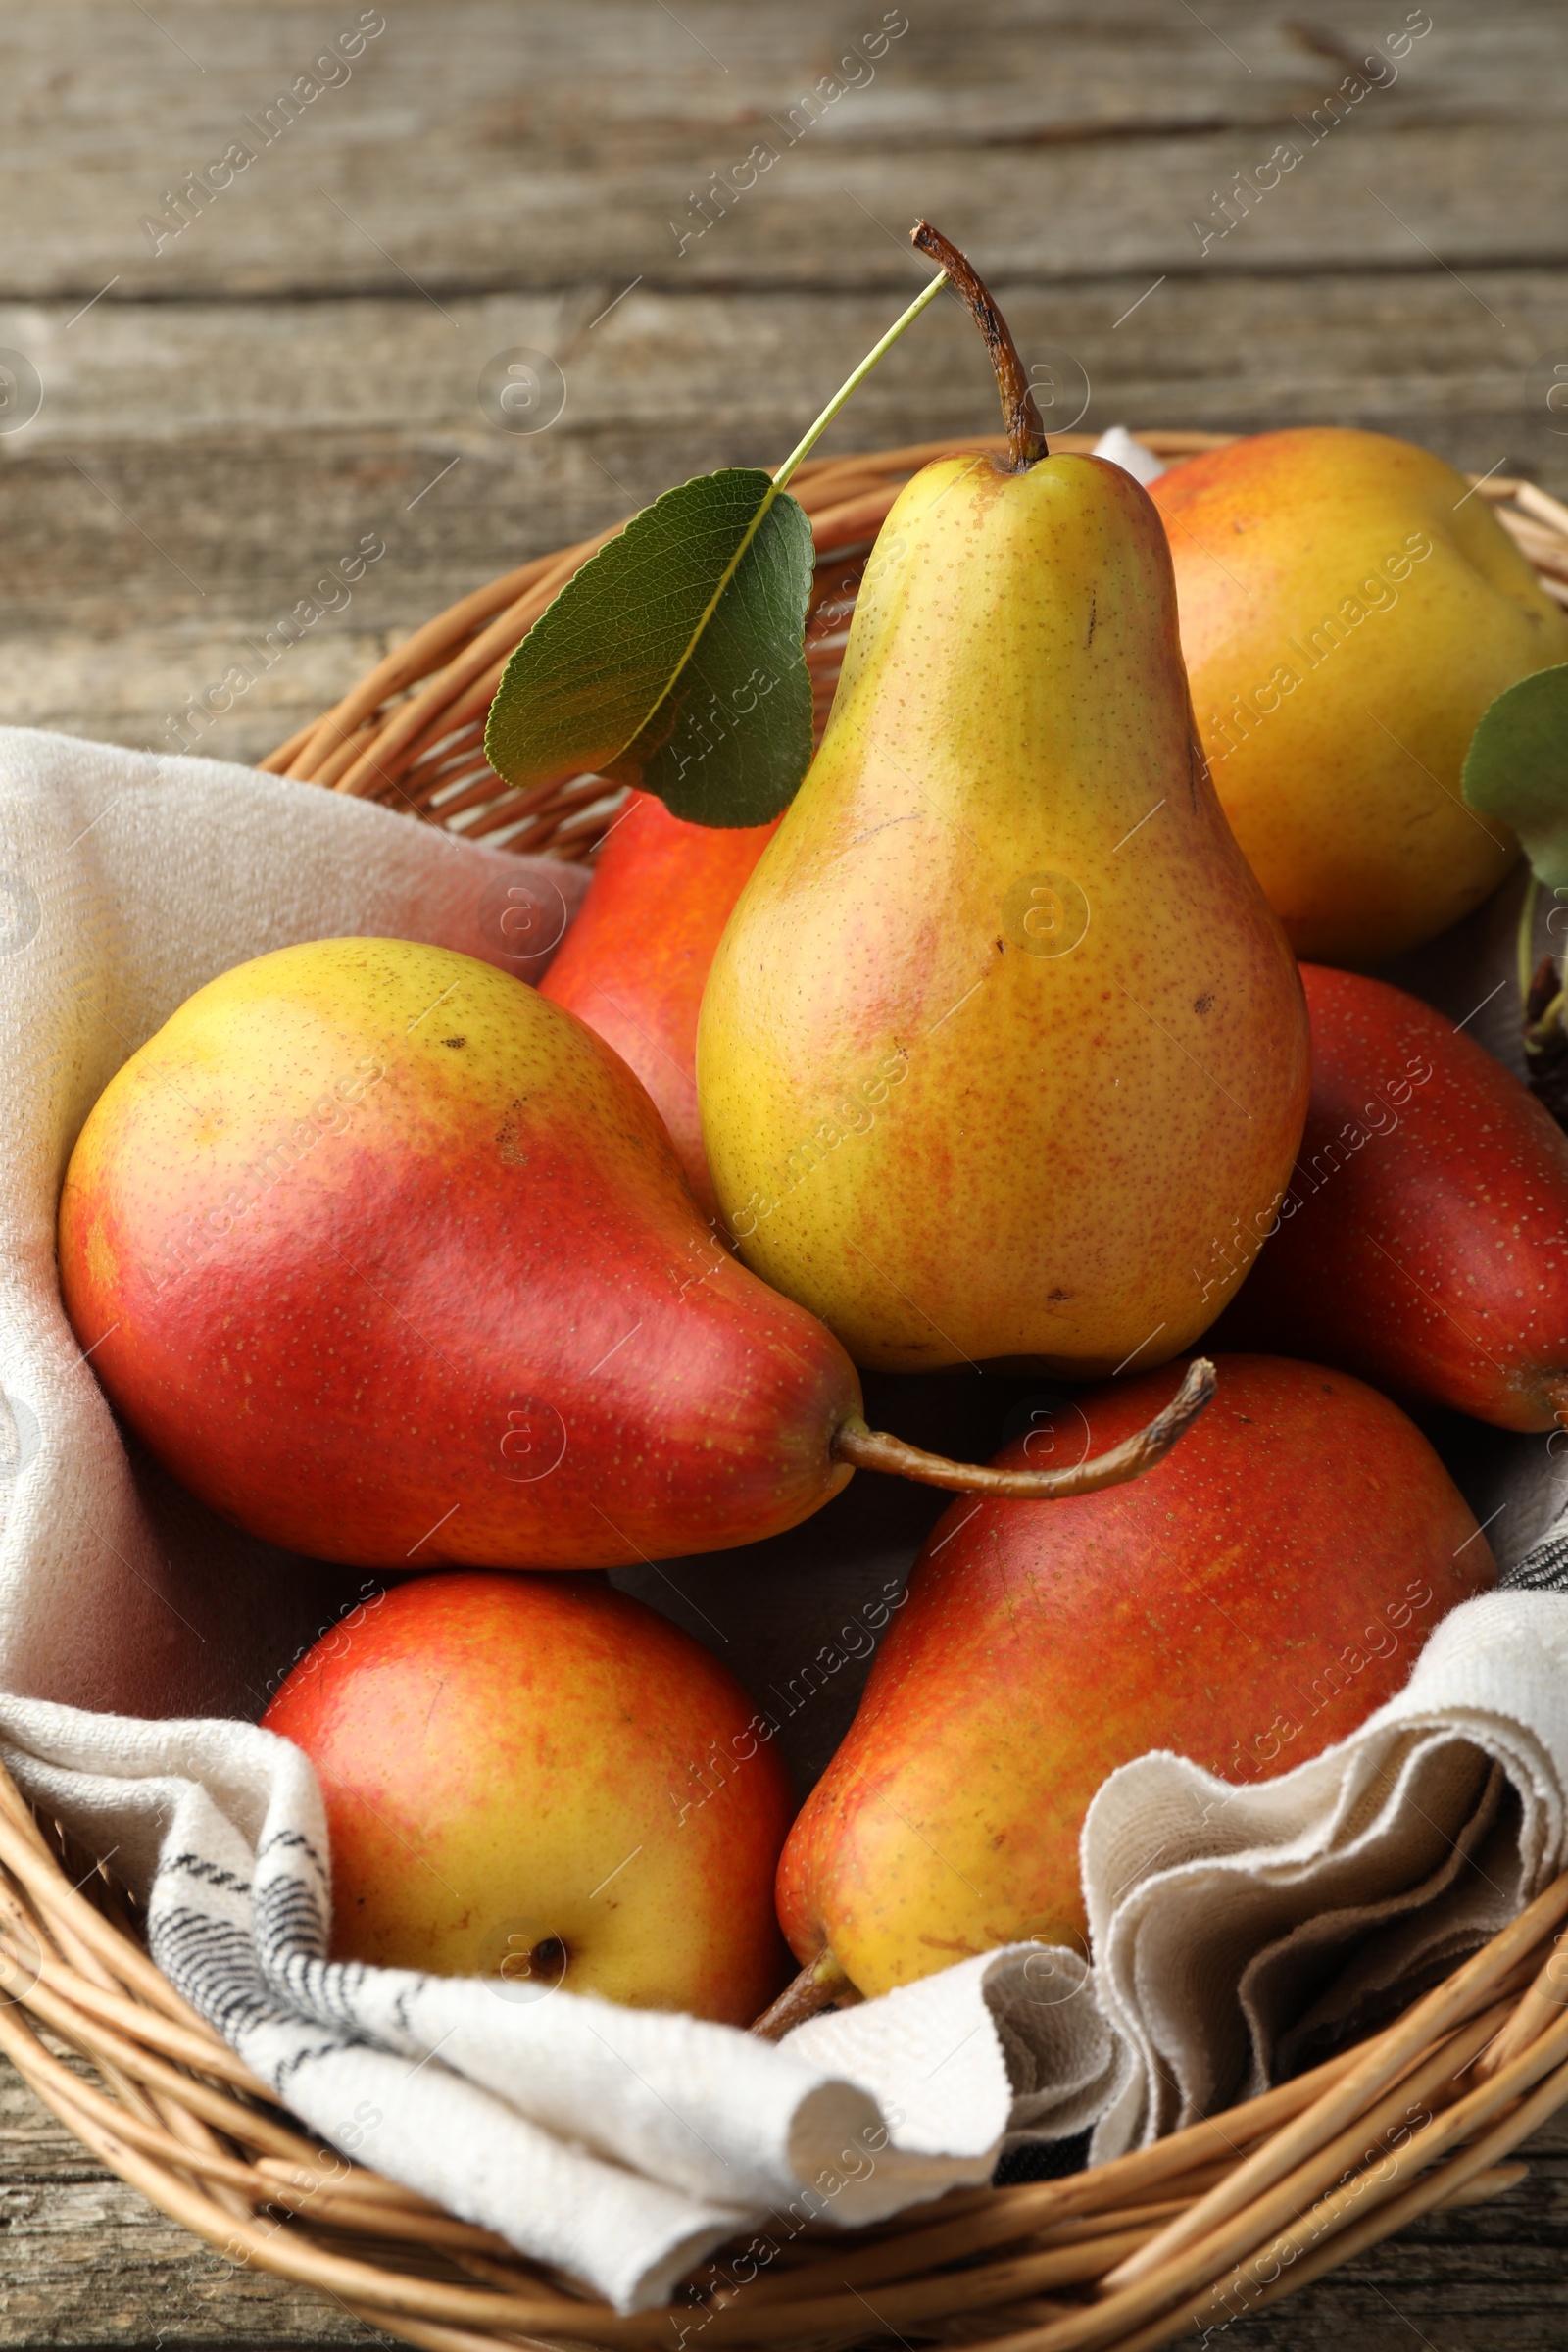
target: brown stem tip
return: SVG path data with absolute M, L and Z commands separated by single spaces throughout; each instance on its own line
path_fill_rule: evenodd
M 832 2007 L 857 2004 L 861 1998 L 829 1948 L 825 1948 L 813 1961 L 808 1962 L 768 2008 L 753 2024 L 749 2031 L 760 2038 L 777 2041 L 799 2025 Z
M 1028 378 L 1009 330 L 988 289 L 965 256 L 939 231 L 921 219 L 911 230 L 911 243 L 939 264 L 969 310 L 986 342 L 997 379 L 1013 470 L 1023 471 L 1049 454 L 1043 422 Z
M 1207 1358 L 1193 1360 L 1175 1397 L 1145 1427 L 1103 1453 L 1070 1468 L 1044 1471 L 1000 1469 L 956 1462 L 909 1445 L 886 1433 L 873 1432 L 858 1417 L 841 1425 L 832 1447 L 835 1456 L 859 1468 L 877 1469 L 951 1490 L 1023 1499 L 1057 1499 L 1090 1493 L 1136 1478 L 1160 1462 L 1210 1402 L 1216 1384 L 1215 1366 Z

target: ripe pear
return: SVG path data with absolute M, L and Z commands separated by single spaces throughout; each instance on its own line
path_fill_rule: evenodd
M 618 1055 L 583 1024 L 519 980 L 455 952 L 396 940 L 352 939 L 297 945 L 236 967 L 201 989 L 119 1071 L 87 1119 L 68 1166 L 58 1221 L 62 1293 L 75 1332 L 112 1402 L 159 1459 L 214 1509 L 270 1542 L 320 1558 L 376 1566 L 606 1567 L 744 1544 L 798 1524 L 843 1487 L 857 1462 L 946 1484 L 997 1486 L 998 1472 L 951 1463 L 865 1429 L 855 1368 L 822 1325 L 740 1267 L 703 1223 L 653 1103 Z M 1207 1398 L 1200 1379 L 1178 1415 L 1089 1475 L 1137 1476 Z
M 1175 1355 L 1213 1318 L 1199 1275 L 1217 1237 L 1279 1196 L 1299 1137 L 1308 1082 L 1306 1016 L 1288 944 L 1225 823 L 1194 736 L 1165 534 L 1144 489 L 1116 465 L 1046 449 L 1010 341 L 996 345 L 1004 413 L 1014 417 L 1013 458 L 947 457 L 922 468 L 894 503 L 867 569 L 822 748 L 740 898 L 717 951 L 703 1003 L 697 1052 L 704 1139 L 721 1208 L 746 1263 L 823 1318 L 860 1365 L 898 1371 L 1022 1357 L 1081 1378 Z M 962 290 L 967 264 L 940 239 L 933 247 Z M 975 280 L 976 315 L 1005 337 Z
M 1478 718 L 1496 695 L 1528 673 L 1568 660 L 1568 622 L 1480 495 L 1438 456 L 1398 439 L 1358 430 L 1315 426 L 1250 437 L 1172 467 L 1151 487 L 1171 538 L 1185 654 L 1200 729 L 1224 812 L 1300 957 L 1357 967 L 1380 963 L 1437 934 L 1470 911 L 1506 874 L 1518 852 L 1506 829 L 1472 812 L 1460 797 L 1460 769 Z
M 575 1013 L 617 1051 L 643 1083 L 660 1111 L 695 1197 L 707 1215 L 716 1216 L 716 1204 L 702 1144 L 695 1066 L 698 1012 L 712 954 L 742 887 L 777 825 L 724 829 L 682 821 L 652 795 L 634 791 L 605 839 L 587 896 L 540 987 L 541 994 Z
M 1225 1321 L 1226 1345 L 1279 1348 L 1343 1366 L 1410 1400 L 1448 1406 L 1502 1428 L 1537 1432 L 1568 1419 L 1568 1137 L 1523 1085 L 1444 1014 L 1400 990 L 1363 976 L 1311 965 L 1301 967 L 1314 1039 L 1311 1104 L 1297 1169 L 1277 1220 Z
M 881 1644 L 853 1728 L 790 1832 L 778 1873 L 779 1919 L 819 1998 L 845 1983 L 872 1996 L 1009 1940 L 1085 1945 L 1078 1841 L 1088 1804 L 1107 1774 L 1149 1750 L 1172 1749 L 1235 1784 L 1273 1778 L 1349 1734 L 1402 1685 L 1424 1638 L 1442 1615 L 1495 1581 L 1485 1536 L 1428 1442 L 1393 1403 L 1346 1374 L 1276 1358 L 1222 1355 L 1217 1405 L 1164 1465 L 1134 1487 L 1043 1509 L 1027 1502 L 963 1501 L 949 1508 L 915 1563 L 906 1603 Z M 1170 1369 L 1089 1391 L 1056 1417 L 1055 1445 L 1098 1446 L 1171 1388 Z M 998 1458 L 1026 1459 L 1032 1435 Z
M 300 1661 L 266 1713 L 264 1726 L 300 1745 L 318 1771 L 331 1838 L 334 1959 L 498 1979 L 497 1995 L 525 2001 L 558 1988 L 746 2025 L 776 1989 L 787 1965 L 771 1902 L 775 1865 L 796 1805 L 777 1750 L 754 1735 L 754 1703 L 719 1660 L 656 1612 L 593 1578 L 456 1574 L 417 1578 L 364 1605 Z

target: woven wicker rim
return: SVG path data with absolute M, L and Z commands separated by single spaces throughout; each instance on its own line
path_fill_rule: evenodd
M 277 747 L 262 764 L 266 769 L 387 804 L 493 846 L 572 860 L 591 857 L 620 792 L 600 778 L 569 773 L 517 794 L 504 785 L 483 757 L 484 720 L 507 661 L 526 631 L 583 562 L 624 526 L 618 522 L 590 539 L 523 565 L 460 601 L 399 645 L 331 710 Z M 811 519 L 817 560 L 807 645 L 819 736 L 832 699 L 859 579 L 869 548 L 903 483 L 921 466 L 942 455 L 1006 447 L 1001 436 L 941 441 L 802 465 L 790 487 Z M 1568 609 L 1568 508 L 1527 481 L 1496 475 L 1471 481 L 1535 565 L 1546 593 Z M 1135 436 L 1167 463 L 1225 446 L 1235 435 L 1152 429 Z M 1058 451 L 1092 451 L 1095 436 L 1066 433 L 1052 443 Z
M 148 1960 L 132 1909 L 106 1873 L 34 1813 L 0 1770 L 0 2047 L 39 2097 L 98 2159 L 216 2250 L 220 2267 L 260 2269 L 316 2288 L 369 2325 L 435 2352 L 561 2344 L 828 2352 L 877 2338 L 990 2345 L 994 2352 L 1151 2352 L 1198 2323 L 1221 2324 L 1272 2304 L 1435 2208 L 1486 2202 L 1524 2177 L 1507 2154 L 1568 2098 L 1568 1960 L 1556 1947 L 1568 1910 L 1568 1874 L 1387 2030 L 1292 2082 L 1116 2162 L 1055 2181 L 961 2191 L 849 2237 L 825 2225 L 769 2224 L 699 2268 L 680 2302 L 625 2318 L 493 2235 L 308 2137 Z M 329 711 L 276 749 L 266 768 L 385 803 L 496 846 L 570 859 L 591 856 L 615 794 L 599 778 L 574 775 L 513 794 L 483 761 L 483 721 L 506 659 L 555 593 L 612 531 L 509 572 L 415 632 Z M 804 466 L 792 486 L 812 520 L 818 560 L 808 651 L 820 724 L 830 704 L 864 557 L 902 482 L 930 458 L 998 441 L 937 443 Z M 1527 481 L 1474 479 L 1556 601 L 1568 608 L 1568 509 Z M 1137 436 L 1167 461 L 1225 444 L 1228 435 L 1151 431 Z M 1056 448 L 1091 449 L 1091 436 L 1066 435 Z
M 368 2324 L 434 2352 L 487 2352 L 496 2345 L 684 2346 L 690 2337 L 727 2352 L 826 2352 L 878 2337 L 987 2344 L 996 2352 L 1136 2352 L 1264 2307 L 1435 2208 L 1485 2202 L 1524 2177 L 1506 2155 L 1568 2097 L 1568 1966 L 1557 1945 L 1568 1911 L 1568 1873 L 1385 2032 L 1266 2094 L 1099 2169 L 1054 2181 L 961 2191 L 850 2238 L 823 2226 L 765 2225 L 695 2271 L 686 2300 L 625 2318 L 483 2230 L 304 2136 L 235 2055 L 158 1974 L 101 1865 L 72 1883 L 79 1859 L 0 1776 L 0 2046 L 34 2091 L 102 2162 L 219 2252 L 220 2267 L 262 2269 L 320 2290 Z

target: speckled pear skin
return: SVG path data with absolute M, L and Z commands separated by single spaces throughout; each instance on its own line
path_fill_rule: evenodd
M 696 1036 L 701 999 L 712 954 L 739 893 L 776 825 L 743 828 L 705 827 L 676 818 L 654 796 L 634 791 L 604 840 L 588 894 L 540 986 L 541 995 L 574 1012 L 611 1045 L 636 1073 L 660 1111 L 698 1203 L 710 1218 L 717 1211 L 702 1145 L 695 1069 Z
M 263 1726 L 294 1741 L 315 1765 L 326 1813 L 332 1863 L 332 1958 L 548 1986 L 746 2026 L 775 1993 L 786 1968 L 772 1904 L 775 1865 L 797 1804 L 776 1744 L 759 1742 L 753 1701 L 723 1663 L 664 1618 L 597 1578 L 455 1573 L 408 1581 L 317 1642 L 270 1702 Z
M 1280 1348 L 1345 1368 L 1417 1406 L 1446 1406 L 1506 1430 L 1550 1430 L 1568 1410 L 1568 1139 L 1542 1102 L 1443 1012 L 1379 980 L 1332 968 L 1302 965 L 1315 1050 L 1307 1129 L 1279 1225 L 1223 1324 L 1223 1346 Z
M 741 1544 L 800 1523 L 848 1481 L 831 1442 L 861 1401 L 854 1367 L 826 1330 L 739 1266 L 702 1222 L 653 1102 L 616 1054 L 574 1016 L 492 966 L 440 947 L 352 938 L 291 947 L 236 967 L 199 990 L 119 1071 L 87 1119 L 67 1170 L 58 1223 L 62 1293 L 79 1342 L 115 1407 L 179 1480 L 221 1515 L 291 1551 L 373 1567 L 605 1567 Z
M 790 1831 L 777 1878 L 779 1920 L 799 1961 L 830 1948 L 857 1987 L 870 1997 L 1006 1941 L 1087 1946 L 1079 1838 L 1090 1801 L 1111 1772 L 1152 1749 L 1172 1749 L 1236 1785 L 1275 1778 L 1347 1737 L 1406 1682 L 1414 1656 L 1441 1616 L 1495 1584 L 1495 1565 L 1472 1512 L 1424 1436 L 1389 1399 L 1345 1374 L 1275 1357 L 1220 1354 L 1215 1402 L 1169 1457 L 1140 1480 L 1094 1494 L 1047 1503 L 958 1497 L 930 1534 L 873 1667 L 853 1727 Z M 1015 1462 L 1107 1446 L 1173 1393 L 1172 1371 L 1084 1392 L 1056 1421 L 1014 1442 L 999 1458 Z
M 1511 835 L 1492 817 L 1483 822 L 1460 797 L 1461 766 L 1478 719 L 1494 697 L 1526 674 L 1568 660 L 1568 623 L 1487 504 L 1445 460 L 1404 440 L 1342 427 L 1303 427 L 1245 438 L 1170 468 L 1151 494 L 1168 524 L 1197 717 L 1226 813 L 1301 959 L 1366 968 L 1386 961 L 1453 925 L 1497 887 L 1519 853 Z
M 983 455 L 929 465 L 895 502 L 869 564 L 827 733 L 810 771 L 739 901 L 714 957 L 699 1023 L 698 1069 L 705 1143 L 721 1208 L 749 1266 L 825 1319 L 861 1365 L 905 1370 L 1019 1357 L 1083 1378 L 1162 1361 L 1186 1348 L 1219 1310 L 1216 1254 L 1267 1220 L 1287 1181 L 1308 1101 L 1308 1033 L 1300 986 L 1283 934 L 1229 831 L 1196 745 L 1165 534 L 1147 493 L 1114 465 L 1067 454 L 1013 474 Z

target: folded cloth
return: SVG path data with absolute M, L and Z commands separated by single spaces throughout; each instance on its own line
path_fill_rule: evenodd
M 987 1999 L 1017 2000 L 1036 1954 L 1028 1946 L 983 1957 L 857 2013 L 870 2020 L 865 2087 L 828 2042 L 822 2056 L 684 2016 L 633 2011 L 584 1994 L 328 1962 L 329 1872 L 323 1810 L 312 1766 L 291 1743 L 245 1722 L 152 1723 L 0 1697 L 0 1757 L 24 1790 L 113 1865 L 145 1902 L 150 1952 L 174 1984 L 307 2124 L 329 2140 L 588 2282 L 625 2311 L 664 2299 L 701 2254 L 738 2231 L 767 2225 L 777 2245 L 819 2219 L 860 2224 L 990 2175 L 1014 2100 Z M 1065 2071 L 1111 2062 L 1110 2036 L 1087 2009 Z M 1065 2078 L 1060 2103 L 1071 2129 L 1099 2103 Z
M 1008 1945 L 762 2045 L 735 2030 L 497 1982 L 442 1980 L 329 1962 L 329 1863 L 318 1788 L 303 1756 L 251 1722 L 292 1652 L 338 1613 L 357 1580 L 249 1542 L 180 1494 L 122 1437 L 63 1316 L 54 1273 L 53 1227 L 59 1181 L 79 1124 L 114 1069 L 201 983 L 242 958 L 309 937 L 386 932 L 451 945 L 536 976 L 569 916 L 583 878 L 463 844 L 388 811 L 245 770 L 0 730 L 0 1754 L 24 1790 L 126 1879 L 145 1905 L 151 1950 L 173 1983 L 314 2131 L 633 2310 L 661 2300 L 707 2248 L 747 2230 L 763 2264 L 811 2220 L 860 2224 L 988 2176 L 1008 2143 L 1093 2133 L 1097 2160 L 1246 2092 L 1375 2022 L 1508 1918 L 1563 1866 L 1568 1778 L 1568 1529 L 1560 1466 L 1544 1441 L 1499 1440 L 1469 1489 L 1531 1534 L 1508 1588 L 1454 1612 L 1427 1642 L 1406 1689 L 1344 1744 L 1274 1779 L 1233 1788 L 1174 1754 L 1147 1755 L 1110 1778 L 1090 1808 L 1081 1850 L 1093 1953 Z M 1414 1658 L 1420 1604 L 1400 1626 Z

